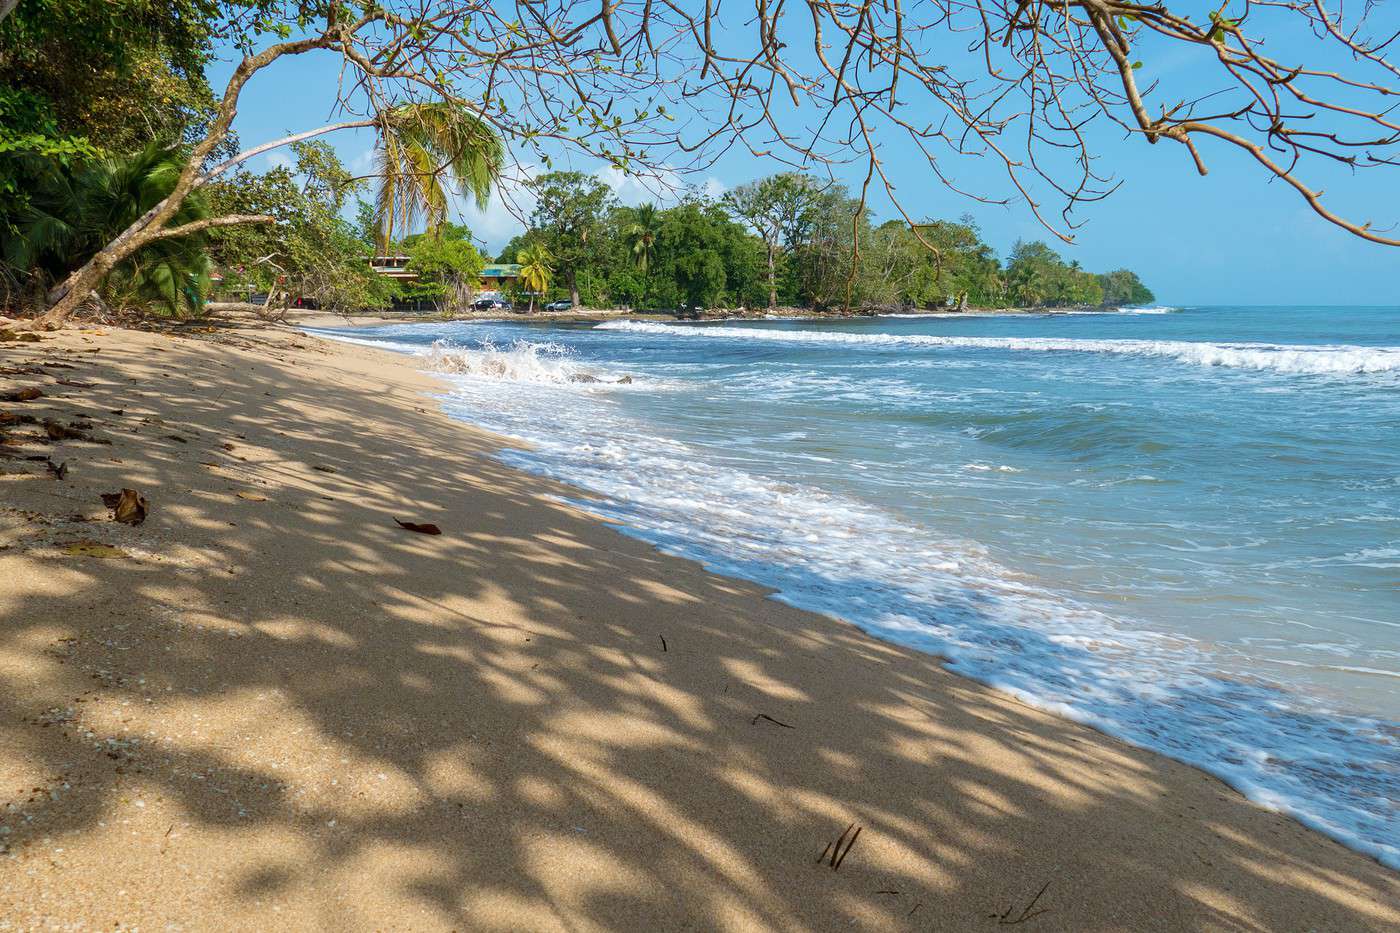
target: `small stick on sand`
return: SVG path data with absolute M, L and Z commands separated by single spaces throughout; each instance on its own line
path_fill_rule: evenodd
M 756 725 L 761 720 L 766 720 L 780 727 L 791 729 L 796 728 L 791 725 L 777 720 L 766 714 L 761 713 L 754 716 L 751 721 L 751 725 Z
M 1036 904 L 1048 888 L 1051 882 L 1048 880 L 1015 919 L 1007 919 L 1014 907 L 1009 907 L 998 919 L 999 925 L 1014 925 L 1019 924 L 1049 911 L 1049 907 L 1032 912 Z
M 827 861 L 833 871 L 838 870 L 840 866 L 853 847 L 863 828 L 852 822 L 833 843 L 828 843 L 817 859 L 817 864 Z

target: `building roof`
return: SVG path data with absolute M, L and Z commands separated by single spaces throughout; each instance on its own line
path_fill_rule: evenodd
M 492 263 L 484 265 L 481 274 L 482 278 L 501 278 L 518 277 L 520 272 L 521 267 L 519 264 L 507 263 Z

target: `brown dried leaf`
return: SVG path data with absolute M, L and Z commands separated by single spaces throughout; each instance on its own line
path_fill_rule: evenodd
M 241 491 L 236 494 L 239 498 L 251 501 L 255 501 L 259 502 L 266 501 L 266 497 L 255 493 L 249 492 Z
M 116 522 L 132 525 L 139 525 L 145 521 L 148 511 L 148 501 L 134 489 L 124 488 L 118 493 L 106 493 L 101 496 L 103 503 L 113 510 Z
M 405 522 L 395 518 L 396 523 L 401 527 L 407 530 L 429 535 L 439 535 L 443 532 L 436 524 L 428 523 Z
M 26 387 L 19 389 L 13 390 L 0 395 L 0 399 L 11 402 L 23 402 L 32 401 L 43 396 L 44 393 L 39 389 L 35 387 Z

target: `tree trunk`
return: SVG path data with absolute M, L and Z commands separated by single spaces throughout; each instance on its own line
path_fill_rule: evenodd
M 579 294 L 576 282 L 576 274 L 571 269 L 570 278 L 570 286 L 571 300 L 574 308 L 577 309 L 580 305 Z
M 35 322 L 34 326 L 47 329 L 59 327 L 77 309 L 88 293 L 99 288 L 108 273 L 146 244 L 154 240 L 233 222 L 250 222 L 252 217 L 226 218 L 210 222 L 199 222 L 167 230 L 163 229 L 179 210 L 188 195 L 220 173 L 240 163 L 255 153 L 273 147 L 270 143 L 238 155 L 205 174 L 200 171 L 210 153 L 226 137 L 237 110 L 239 95 L 250 78 L 277 58 L 332 46 L 335 40 L 328 33 L 274 45 L 242 60 L 235 69 L 217 106 L 216 115 L 206 136 L 197 144 L 169 195 L 145 213 L 48 294 L 48 308 Z M 281 141 L 309 138 L 307 133 Z M 322 128 L 309 135 L 328 132 L 331 128 Z
M 768 306 L 770 310 L 776 309 L 776 286 L 775 263 L 775 246 L 771 242 L 767 244 L 767 258 L 768 274 L 769 296 Z

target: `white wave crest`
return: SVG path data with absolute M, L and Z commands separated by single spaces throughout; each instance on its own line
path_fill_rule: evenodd
M 1010 351 L 1095 353 L 1171 359 L 1195 365 L 1310 375 L 1340 375 L 1373 374 L 1400 371 L 1400 347 L 1327 346 L 1116 339 L 1013 337 L 982 337 L 774 330 L 723 326 L 682 326 L 632 321 L 612 321 L 597 325 L 599 329 L 658 335 L 775 341 L 797 343 L 1005 350 Z
M 434 342 L 425 356 L 428 367 L 436 371 L 496 381 L 552 385 L 602 384 L 610 385 L 631 384 L 631 377 L 591 371 L 581 366 L 573 359 L 568 348 L 556 343 L 518 340 L 505 347 L 499 347 L 485 340 L 476 348 L 461 347 L 444 340 Z

